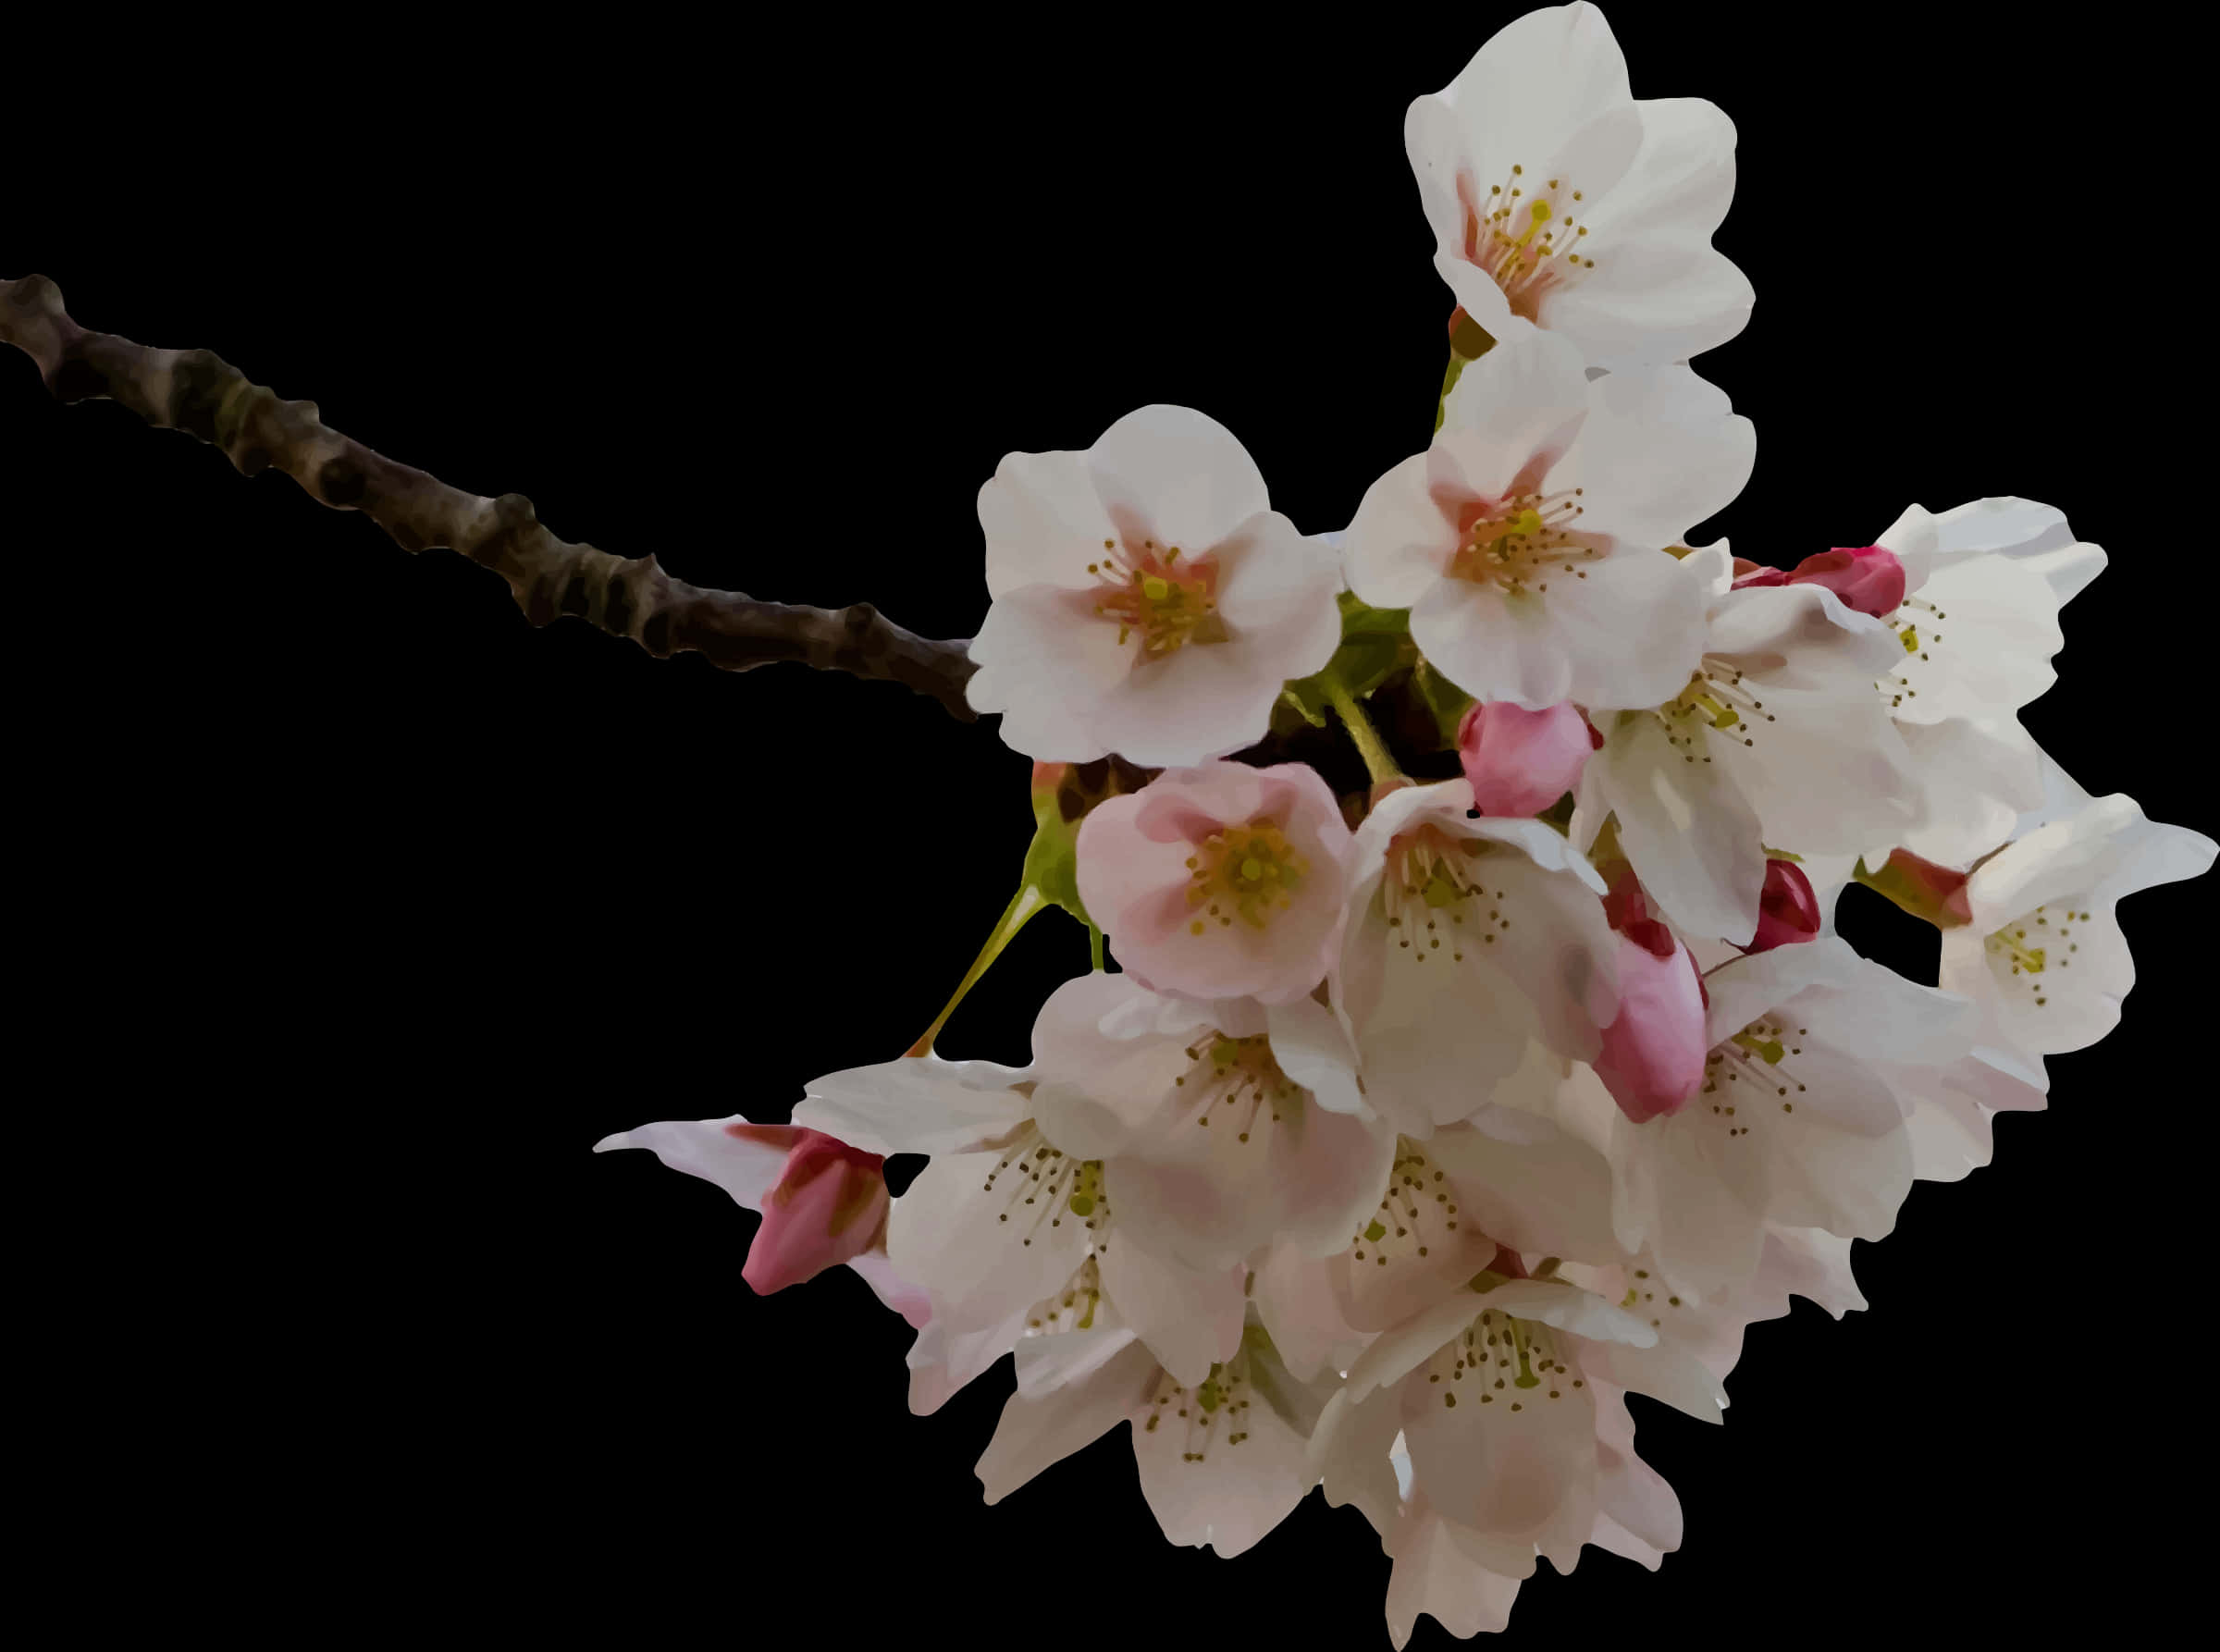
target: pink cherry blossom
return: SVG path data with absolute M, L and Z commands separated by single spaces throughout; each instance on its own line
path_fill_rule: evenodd
M 1575 786 L 1589 752 L 1601 743 L 1578 708 L 1567 702 L 1533 711 L 1508 701 L 1480 701 L 1467 709 L 1458 727 L 1457 746 L 1466 778 L 1472 785 L 1475 806 L 1485 815 L 1533 816 L 1548 808 Z
M 1260 768 L 1217 761 L 1166 772 L 1138 793 L 1112 798 L 1089 813 L 1079 833 L 1077 880 L 1082 903 L 1111 941 L 1126 971 L 1152 990 L 1201 998 L 1254 997 L 1270 1005 L 1303 998 L 1323 980 L 1341 941 L 1346 867 L 1352 837 L 1330 790 L 1314 771 L 1300 763 Z
M 1736 562 L 1735 589 L 1796 585 L 1816 585 L 1830 590 L 1849 609 L 1877 618 L 1885 618 L 1902 603 L 1907 584 L 1904 567 L 1895 553 L 1881 546 L 1837 548 L 1805 558 L 1793 571 Z

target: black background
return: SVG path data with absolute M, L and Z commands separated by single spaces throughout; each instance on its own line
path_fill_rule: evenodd
M 499 581 L 446 550 L 406 556 L 369 524 L 103 401 L 56 405 L 21 353 L 0 350 L 0 539 L 17 576 L 24 909 L 53 900 L 37 973 L 84 1134 L 41 1085 L 25 1161 L 48 1210 L 26 1292 L 51 1298 L 43 1515 L 57 1582 L 91 1618 L 145 1609 L 177 1623 L 454 1629 L 680 1646 L 769 1637 L 794 1613 L 817 1643 L 1379 1645 L 1387 1563 L 1359 1514 L 1315 1499 L 1238 1561 L 1161 1543 L 1119 1433 L 990 1510 L 970 1474 L 1010 1381 L 1005 1365 L 928 1420 L 904 1410 L 906 1328 L 845 1272 L 762 1301 L 738 1278 L 754 1217 L 643 1153 L 592 1156 L 600 1135 L 661 1117 L 783 1116 L 811 1076 L 896 1055 L 933 1014 L 1008 895 L 1029 832 L 1025 759 L 900 688 L 784 667 L 731 676 L 563 623 L 533 630 Z M 698 35 L 625 17 L 501 39 L 416 25 L 336 43 L 274 31 L 87 67 L 88 47 L 38 59 L 0 203 L 0 275 L 48 274 L 80 323 L 162 347 L 205 346 L 372 447 L 476 493 L 524 492 L 554 532 L 769 598 L 879 607 L 925 635 L 969 635 L 986 608 L 973 499 L 1004 451 L 1079 448 L 1143 402 L 1193 404 L 1232 427 L 1306 531 L 1342 526 L 1372 479 L 1427 439 L 1449 311 L 1401 147 L 1401 123 L 1516 7 L 1363 8 L 1326 26 L 1124 12 L 893 21 L 831 9 Z M 1759 427 L 1756 477 L 1703 536 L 1771 562 L 1873 538 L 1902 509 L 2016 492 L 2060 505 L 2113 565 L 2067 611 L 2062 683 L 2024 721 L 2087 787 L 2210 831 L 2193 705 L 2208 612 L 2194 310 L 2174 65 L 2013 9 L 1619 6 L 1636 94 L 1708 96 L 1738 122 L 1741 182 L 1720 240 L 1760 294 L 1751 328 L 1696 364 Z M 2143 980 L 2111 1041 L 2054 1063 L 2054 1111 L 2002 1122 L 1997 1165 L 1913 1194 L 1891 1239 L 1856 1249 L 1871 1311 L 1837 1325 L 1808 1305 L 1753 1331 L 1720 1430 L 1636 1400 L 1643 1452 L 1679 1490 L 1688 1537 L 1656 1576 L 1602 1553 L 1525 1586 L 1512 1634 L 1871 1640 L 1922 1630 L 2012 1637 L 2136 1624 L 2168 1591 L 2174 1481 L 2202 1451 L 2202 1390 L 2178 1345 L 2204 1263 L 2187 1174 L 2211 1083 L 2179 1069 L 2203 985 L 2202 887 L 2128 905 Z M 943 1052 L 1019 1060 L 1038 1000 L 1087 957 L 1075 925 L 1039 920 L 943 1035 Z M 1844 923 L 1869 952 L 1926 972 L 1935 945 L 1855 889 Z M 2091 87 L 2133 68 L 2134 120 L 2091 119 Z

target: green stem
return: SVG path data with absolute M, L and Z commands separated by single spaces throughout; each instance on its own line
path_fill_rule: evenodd
M 1096 972 L 1104 972 L 1104 932 L 1091 921 L 1088 925 L 1092 971 Z
M 1330 703 L 1334 706 L 1359 751 L 1375 783 L 1402 778 L 1398 768 L 1350 690 L 1330 670 L 1318 678 Z
M 1029 882 L 1020 887 L 945 1006 L 906 1054 L 919 1057 L 931 1054 L 935 1037 L 970 990 L 1031 917 L 1052 905 L 1037 887 Z

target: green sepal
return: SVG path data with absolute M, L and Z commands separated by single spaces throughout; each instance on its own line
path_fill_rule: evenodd
M 1455 746 L 1460 724 L 1475 698 L 1452 683 L 1429 662 L 1422 658 L 1414 668 L 1412 680 L 1413 688 L 1433 717 L 1439 730 L 1442 746 L 1446 748 Z
M 1062 908 L 1092 930 L 1094 926 L 1081 901 L 1076 882 L 1077 838 L 1079 821 L 1064 820 L 1054 788 L 1033 796 L 1036 830 L 1023 864 L 1022 881 L 1037 890 L 1044 900 Z
M 1371 608 L 1346 591 L 1339 594 L 1342 642 L 1323 672 L 1285 684 L 1282 698 L 1314 726 L 1326 727 L 1328 703 L 1321 680 L 1330 674 L 1338 678 L 1356 699 L 1367 697 L 1400 669 L 1417 659 L 1408 633 L 1409 610 Z

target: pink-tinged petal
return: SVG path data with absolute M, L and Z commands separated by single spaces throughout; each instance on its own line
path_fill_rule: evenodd
M 1220 423 L 1193 409 L 1157 403 L 1125 415 L 1108 428 L 1085 456 L 1096 491 L 1122 532 L 1194 555 L 1205 553 L 1251 517 L 1270 509 L 1264 478 L 1240 441 Z
M 919 1172 L 903 1197 L 893 1202 L 887 1223 L 887 1250 L 897 1271 L 930 1294 L 935 1323 L 946 1318 L 950 1333 L 998 1325 L 1064 1287 L 1086 1259 L 1088 1245 L 1084 1226 L 1042 1205 L 1027 1206 L 1002 1153 L 937 1153 Z
M 628 1148 L 648 1148 L 668 1166 L 709 1180 L 722 1188 L 743 1208 L 757 1212 L 775 1182 L 800 1131 L 790 1126 L 757 1125 L 737 1115 L 723 1120 L 659 1122 L 607 1137 L 594 1145 L 596 1153 Z
M 941 1154 L 978 1148 L 1025 1122 L 1031 1106 L 1018 1087 L 1032 1079 L 1031 1072 L 984 1061 L 950 1061 L 931 1054 L 840 1071 L 811 1080 L 795 1112 L 795 1123 L 832 1135 L 862 1150 L 882 1155 L 905 1153 Z
M 805 1282 L 825 1269 L 845 1263 L 880 1240 L 890 1206 L 881 1156 L 858 1151 L 820 1131 L 801 1130 L 776 1183 L 764 1197 L 762 1223 L 752 1242 L 741 1276 L 760 1295 Z
M 1245 1393 L 1230 1393 L 1207 1409 L 1201 1395 L 1177 1396 L 1178 1403 L 1156 1408 L 1153 1419 L 1136 1424 L 1131 1436 L 1142 1492 L 1167 1541 L 1179 1546 L 1209 1547 L 1225 1559 L 1249 1550 L 1293 1510 L 1316 1479 L 1306 1459 L 1306 1443 L 1267 1403 L 1256 1403 Z
M 1085 564 L 1116 529 L 1095 490 L 1084 452 L 1007 453 L 978 497 L 978 514 L 985 539 L 986 577 L 990 597 L 998 599 L 1029 584 L 1082 588 L 1090 583 Z
M 1156 990 L 1203 998 L 1252 996 L 1269 1005 L 1307 995 L 1324 977 L 1339 943 L 1350 832 L 1330 789 L 1305 765 L 1285 764 L 1261 769 L 1219 761 L 1163 773 L 1139 794 L 1110 800 L 1089 814 L 1079 833 L 1077 877 L 1081 898 L 1132 974 Z
M 1548 808 L 1576 785 L 1589 754 L 1600 742 L 1578 708 L 1567 702 L 1533 711 L 1510 702 L 1479 702 L 1468 709 L 1458 728 L 1457 744 L 1462 769 L 1473 789 L 1475 806 L 1486 815 L 1532 816 Z
M 1617 958 L 1621 1009 L 1617 1019 L 1602 1030 L 1602 1048 L 1593 1066 L 1626 1117 L 1637 1123 L 1678 1111 L 1703 1082 L 1708 1048 L 1701 982 L 1686 947 L 1667 936 L 1670 950 L 1661 957 L 1648 946 L 1622 936 Z
M 1581 1261 L 1610 1261 L 1618 1251 L 1611 1225 L 1612 1173 L 1607 1155 L 1547 1116 L 1493 1104 L 1480 1109 L 1465 1123 L 1440 1129 L 1426 1143 L 1427 1154 L 1444 1169 L 1463 1214 L 1483 1233 L 1519 1251 Z
M 1230 1359 L 1241 1341 L 1244 1314 L 1244 1271 L 1240 1268 L 1197 1270 L 1134 1243 L 1132 1234 L 1115 1227 L 1098 1257 L 1104 1292 L 1155 1358 L 1178 1381 L 1190 1387 L 1203 1381 L 1213 1364 Z
M 1807 942 L 1817 937 L 1824 926 L 1824 917 L 1808 879 L 1797 864 L 1769 857 L 1757 931 L 1745 952 L 1763 952 L 1778 946 Z
M 931 1321 L 930 1300 L 921 1288 L 900 1277 L 883 1249 L 866 1251 L 847 1258 L 847 1265 L 860 1276 L 886 1306 L 900 1313 L 913 1328 L 922 1331 Z
M 1344 1320 L 1332 1283 L 1336 1262 L 1308 1256 L 1293 1245 L 1281 1242 L 1273 1245 L 1255 1275 L 1251 1295 L 1262 1324 L 1295 1380 L 1307 1383 L 1346 1367 L 1361 1351 L 1369 1335 Z
M 1052 1390 L 1036 1398 L 1015 1392 L 1005 1405 L 996 1432 L 976 1468 L 988 1504 L 996 1503 L 1057 1461 L 1086 1446 L 1145 1409 L 1159 1374 L 1157 1364 L 1144 1346 L 1130 1344 L 1084 1381 Z
M 1462 1639 L 1505 1630 L 1522 1580 L 1493 1570 L 1474 1559 L 1460 1542 L 1461 1528 L 1431 1510 L 1413 1518 L 1409 1532 L 1398 1540 L 1385 1604 L 1391 1643 L 1398 1652 L 1408 1644 L 1420 1615 L 1433 1616 L 1451 1636 Z

